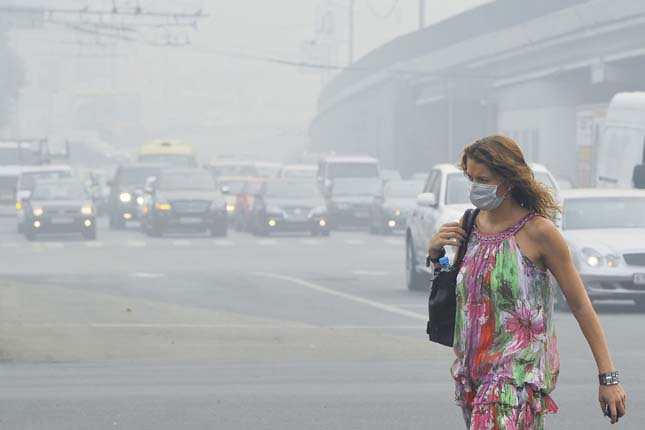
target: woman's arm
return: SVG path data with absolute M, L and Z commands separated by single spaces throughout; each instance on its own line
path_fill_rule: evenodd
M 555 225 L 547 220 L 542 218 L 536 223 L 535 238 L 540 247 L 541 258 L 545 265 L 557 280 L 563 294 L 589 345 L 598 368 L 600 374 L 610 372 L 615 370 L 606 342 L 605 336 L 599 320 L 584 287 L 583 283 L 575 267 L 567 245 L 562 235 Z M 612 422 L 625 413 L 625 393 L 620 385 L 608 386 L 601 385 L 599 398 L 603 412 L 605 404 L 609 405 L 612 412 Z

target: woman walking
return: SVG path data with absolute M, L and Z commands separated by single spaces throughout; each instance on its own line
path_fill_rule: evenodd
M 471 430 L 544 430 L 544 415 L 557 412 L 557 406 L 550 396 L 555 387 L 559 372 L 559 358 L 552 316 L 554 292 L 550 274 L 555 277 L 592 351 L 599 373 L 599 403 L 604 414 L 607 409 L 613 423 L 626 414 L 626 397 L 611 359 L 601 326 L 574 265 L 566 243 L 556 226 L 550 220 L 556 216 L 559 208 L 548 190 L 536 181 L 517 144 L 506 136 L 491 136 L 476 141 L 464 150 L 460 165 L 470 182 L 470 200 L 480 210 L 470 237 L 457 282 L 457 307 L 455 329 L 454 351 L 457 357 L 451 369 L 456 385 L 456 401 L 462 409 L 467 427 Z M 429 254 L 437 269 L 437 260 L 445 251 L 445 246 L 458 246 L 467 236 L 459 223 L 450 223 L 442 226 L 429 243 Z

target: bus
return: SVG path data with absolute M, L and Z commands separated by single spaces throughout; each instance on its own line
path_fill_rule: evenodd
M 176 167 L 197 167 L 198 165 L 194 149 L 192 145 L 173 140 L 156 140 L 149 143 L 142 145 L 137 156 L 137 162 L 142 163 L 158 163 L 170 165 Z

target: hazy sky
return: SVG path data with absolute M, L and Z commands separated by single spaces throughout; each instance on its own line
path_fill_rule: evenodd
M 53 79 L 51 67 L 63 69 L 53 75 L 66 78 L 67 92 L 90 87 L 104 91 L 135 91 L 141 93 L 145 126 L 151 134 L 168 134 L 165 125 L 180 133 L 212 127 L 226 128 L 234 140 L 262 139 L 264 134 L 280 136 L 286 133 L 295 139 L 306 139 L 307 123 L 315 112 L 316 100 L 325 77 L 317 72 L 305 71 L 301 68 L 242 58 L 248 55 L 298 61 L 311 59 L 302 56 L 302 42 L 320 40 L 321 17 L 329 10 L 334 14 L 334 33 L 327 38 L 336 42 L 336 59 L 343 65 L 347 58 L 347 15 L 349 0 L 139 0 L 144 10 L 173 10 L 192 11 L 202 8 L 210 16 L 200 22 L 197 31 L 188 31 L 192 44 L 182 48 L 156 48 L 127 44 L 109 48 L 74 46 L 79 35 L 49 27 L 15 33 L 15 45 L 32 70 L 30 85 L 42 84 L 42 80 Z M 416 30 L 418 23 L 418 0 L 355 0 L 355 59 L 398 35 Z M 481 0 L 427 0 L 427 22 L 433 22 L 485 1 Z M 53 7 L 110 7 L 112 0 L 13 0 L 13 4 Z M 62 56 L 78 66 L 72 80 L 64 67 L 52 59 Z M 138 0 L 116 0 L 119 6 L 131 8 Z M 0 4 L 9 4 L 10 0 L 0 0 Z M 50 62 L 42 59 L 47 56 L 53 57 Z M 30 112 L 23 107 L 23 116 Z

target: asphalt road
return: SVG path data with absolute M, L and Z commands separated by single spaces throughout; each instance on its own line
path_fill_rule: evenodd
M 459 410 L 454 404 L 449 367 L 454 358 L 450 349 L 430 344 L 425 335 L 426 293 L 405 291 L 403 279 L 404 251 L 402 236 L 371 236 L 362 232 L 334 232 L 328 239 L 294 235 L 264 238 L 233 232 L 224 240 L 199 235 L 175 235 L 154 239 L 143 236 L 135 227 L 122 232 L 100 228 L 98 241 L 86 242 L 76 238 L 52 237 L 30 244 L 14 232 L 13 219 L 3 218 L 0 227 L 0 428 L 13 430 L 132 429 L 371 429 L 464 428 Z M 598 408 L 596 368 L 584 338 L 571 314 L 557 313 L 562 376 L 553 397 L 560 407 L 559 413 L 547 419 L 547 429 L 598 429 L 610 426 Z M 644 429 L 645 374 L 644 316 L 627 303 L 598 304 L 598 309 L 628 396 L 629 415 L 616 428 Z

